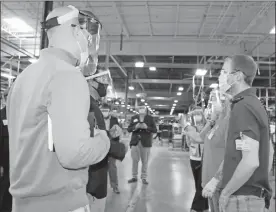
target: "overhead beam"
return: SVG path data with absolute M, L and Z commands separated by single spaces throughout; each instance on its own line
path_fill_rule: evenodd
M 174 37 L 176 37 L 178 33 L 179 26 L 178 22 L 179 24 L 179 18 L 180 6 L 178 2 L 177 6 L 176 19 L 175 26 L 175 30 Z
M 272 7 L 270 6 L 276 3 L 274 2 L 268 1 L 270 2 L 264 2 L 261 9 L 260 10 L 250 22 L 246 27 L 242 33 L 243 34 L 247 32 L 253 27 L 256 25 L 258 20 L 264 17 L 265 17 L 265 13 Z M 239 36 L 237 40 L 234 42 L 238 43 L 242 40 L 242 36 Z
M 129 30 L 128 30 L 125 22 L 121 14 L 120 13 L 118 8 L 116 2 L 113 2 L 113 7 L 115 10 L 118 17 L 120 21 L 124 31 L 127 37 L 129 38 L 130 36 Z
M 200 37 L 202 33 L 202 30 L 206 21 L 206 19 L 208 15 L 208 14 L 213 2 L 210 2 L 207 8 L 206 9 L 202 19 L 200 25 L 198 32 L 198 36 L 196 37 Z
M 111 54 L 116 55 L 141 55 L 142 53 L 146 56 L 155 55 L 155 56 L 166 55 L 184 56 L 199 55 L 225 56 L 228 56 L 241 53 L 243 49 L 240 45 L 220 45 L 219 43 L 212 41 L 208 41 L 206 42 L 198 40 L 188 40 L 180 38 L 175 39 L 172 35 L 171 38 L 164 36 L 131 36 L 130 39 L 124 39 L 124 49 L 120 52 L 118 47 L 119 41 L 118 36 L 116 36 L 116 39 L 111 39 Z M 259 49 L 259 53 L 260 57 L 264 57 L 269 55 L 275 50 L 275 46 L 269 43 L 263 43 Z M 100 45 L 99 55 L 105 55 L 105 49 L 104 45 Z M 253 45 L 257 44 L 255 40 L 252 44 Z M 102 42 L 106 41 L 106 39 L 101 39 Z M 247 44 L 251 45 L 251 41 Z
M 133 79 L 132 82 L 135 83 L 146 83 L 150 84 L 148 83 L 155 84 L 153 83 L 158 84 L 189 84 L 191 83 L 191 79 L 182 79 L 178 80 L 166 79 Z M 204 81 L 208 84 L 214 81 L 210 80 L 206 80 Z
M 148 22 L 149 28 L 150 36 L 153 36 L 153 32 L 152 27 L 151 18 L 149 6 L 147 1 L 146 0 L 146 5 L 145 5 L 147 10 L 148 16 L 149 17 Z
M 190 69 L 205 68 L 205 64 L 192 64 L 174 63 L 175 64 L 169 63 L 145 63 L 143 68 L 147 68 L 153 66 L 157 68 L 167 68 L 182 69 Z M 122 63 L 121 62 L 120 67 L 125 68 L 134 68 L 136 64 L 128 62 L 126 63 Z M 210 67 L 213 69 L 220 69 L 222 68 L 222 64 L 214 64 Z M 115 68 L 120 66 L 116 62 L 114 63 L 110 63 L 109 66 L 111 68 Z M 268 71 L 268 66 L 264 65 L 266 66 L 260 66 L 259 69 L 261 70 Z M 275 70 L 275 69 L 274 65 L 271 69 L 271 70 Z M 104 66 L 104 63 L 100 63 L 98 64 Z M 264 62 L 268 62 L 266 61 L 261 61 Z M 220 62 L 221 63 L 224 61 Z M 185 71 L 187 70 L 183 70 Z
M 262 61 L 260 60 L 255 62 L 258 64 L 263 65 L 274 65 L 277 63 L 274 61 L 270 61 L 272 62 L 266 61 Z M 215 60 L 213 62 L 218 63 L 222 63 L 225 61 L 223 60 Z M 213 61 L 209 61 L 207 62 L 211 62 Z

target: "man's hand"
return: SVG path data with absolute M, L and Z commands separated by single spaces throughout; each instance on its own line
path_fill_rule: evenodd
M 203 197 L 207 198 L 211 198 L 214 194 L 216 190 L 217 186 L 219 182 L 217 179 L 213 178 L 206 184 L 207 185 L 203 188 L 202 195 Z
M 148 127 L 145 123 L 141 123 L 140 128 L 143 129 L 147 129 Z
M 137 123 L 135 126 L 135 130 L 139 129 L 140 127 L 140 123 Z
M 224 189 L 221 193 L 219 200 L 219 208 L 220 212 L 224 212 L 229 201 L 230 195 L 226 194 L 226 192 L 224 192 Z

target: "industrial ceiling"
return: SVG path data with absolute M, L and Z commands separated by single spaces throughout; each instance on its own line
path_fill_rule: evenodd
M 103 25 L 99 58 L 99 62 L 102 66 L 108 61 L 117 97 L 123 101 L 125 97 L 126 79 L 128 74 L 129 84 L 134 86 L 134 90 L 128 90 L 129 103 L 133 107 L 135 103 L 136 94 L 143 93 L 147 94 L 146 101 L 151 107 L 162 114 L 168 113 L 174 101 L 177 100 L 175 112 L 183 112 L 193 102 L 192 93 L 192 79 L 195 74 L 196 69 L 207 69 L 204 82 L 205 92 L 209 93 L 211 84 L 216 83 L 225 57 L 235 54 L 242 53 L 252 55 L 259 65 L 260 74 L 255 79 L 254 86 L 258 88 L 258 92 L 261 97 L 265 97 L 267 87 L 270 99 L 275 102 L 275 75 L 276 71 L 275 50 L 275 33 L 270 33 L 275 25 L 275 16 L 276 8 L 275 1 L 154 1 L 103 1 L 77 2 L 55 1 L 54 8 L 64 5 L 73 5 L 80 9 L 91 10 L 101 21 Z M 2 75 L 11 70 L 14 76 L 21 72 L 24 68 L 30 64 L 30 59 L 39 55 L 40 43 L 40 23 L 42 19 L 44 2 L 23 1 L 19 2 L 1 1 L 1 91 L 8 86 L 8 78 Z M 26 23 L 29 27 L 16 27 L 8 21 L 12 18 L 18 18 Z M 135 67 L 135 63 L 139 61 L 145 63 L 143 68 Z M 177 94 L 179 87 L 184 89 L 179 97 Z M 151 71 L 148 67 L 155 67 L 156 71 Z M 196 85 L 200 84 L 200 80 L 196 78 Z

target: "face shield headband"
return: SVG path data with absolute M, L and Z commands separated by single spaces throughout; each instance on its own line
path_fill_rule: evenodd
M 46 21 L 41 23 L 42 27 L 42 29 L 46 30 L 46 31 L 54 27 L 64 24 L 68 21 L 75 18 L 78 18 L 79 24 L 80 29 L 85 30 L 89 33 L 88 41 L 88 45 L 90 52 L 88 53 L 93 54 L 97 54 L 100 44 L 100 32 L 102 28 L 102 26 L 100 22 L 95 15 L 94 15 L 89 11 L 80 11 L 76 8 L 70 5 L 71 6 L 68 6 L 72 11 L 64 15 L 58 17 L 54 17 Z M 75 27 L 77 26 L 73 24 L 70 26 Z

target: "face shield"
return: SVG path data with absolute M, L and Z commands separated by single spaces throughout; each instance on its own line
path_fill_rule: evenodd
M 72 6 L 68 6 L 71 10 L 71 11 L 61 16 L 57 16 L 49 19 L 42 23 L 42 28 L 46 31 L 50 29 L 64 24 L 72 19 L 77 19 L 77 24 L 71 24 L 71 27 L 79 27 L 83 34 L 87 42 L 86 44 L 85 52 L 82 52 L 85 58 L 82 58 L 82 54 L 80 59 L 86 62 L 83 62 L 85 66 L 89 64 L 95 64 L 94 66 L 90 65 L 90 69 L 86 70 L 86 76 L 94 74 L 96 72 L 96 68 L 98 61 L 98 54 L 100 43 L 100 33 L 102 26 L 99 20 L 94 14 L 89 11 L 80 11 L 76 8 Z

